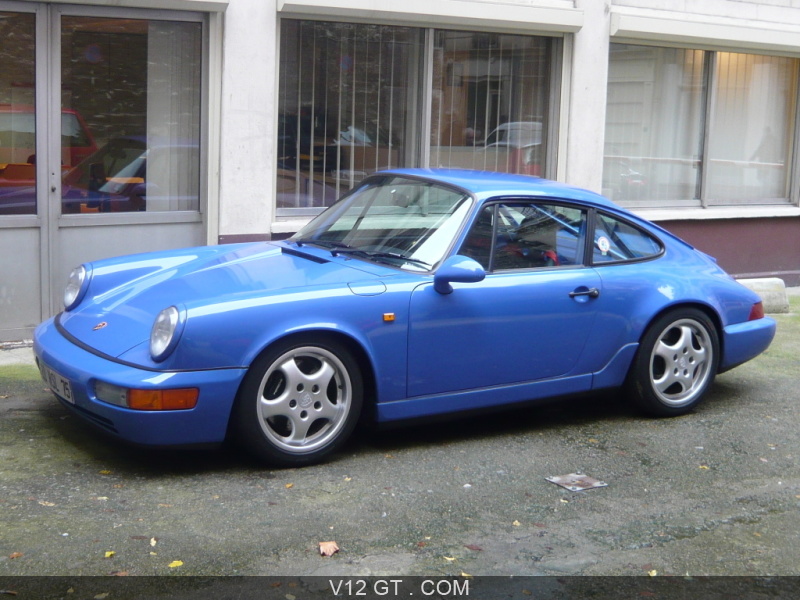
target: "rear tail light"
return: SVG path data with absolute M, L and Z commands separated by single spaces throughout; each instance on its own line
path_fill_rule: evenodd
M 756 303 L 752 306 L 748 320 L 752 321 L 764 318 L 765 314 L 762 301 Z

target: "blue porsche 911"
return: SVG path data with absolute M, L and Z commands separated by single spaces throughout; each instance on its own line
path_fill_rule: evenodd
M 682 415 L 704 398 L 716 375 L 755 357 L 769 346 L 777 328 L 756 294 L 732 279 L 710 258 L 669 233 L 593 193 L 532 177 L 467 171 L 406 169 L 381 172 L 368 178 L 288 240 L 184 249 L 103 260 L 78 266 L 68 278 L 63 312 L 36 328 L 34 350 L 42 375 L 60 401 L 79 416 L 121 439 L 150 446 L 193 445 L 235 441 L 271 465 L 298 466 L 317 462 L 340 448 L 363 417 L 381 423 L 488 409 L 610 388 L 622 388 L 639 408 L 654 416 Z

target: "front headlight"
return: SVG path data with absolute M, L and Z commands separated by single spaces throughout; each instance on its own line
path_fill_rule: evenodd
M 67 285 L 64 292 L 64 307 L 68 311 L 76 307 L 82 301 L 88 287 L 90 271 L 85 265 L 80 265 L 74 269 L 70 274 Z
M 159 362 L 165 359 L 172 351 L 177 344 L 182 326 L 183 320 L 181 313 L 178 308 L 174 306 L 170 306 L 159 313 L 156 318 L 151 331 L 150 342 L 150 354 L 154 361 Z

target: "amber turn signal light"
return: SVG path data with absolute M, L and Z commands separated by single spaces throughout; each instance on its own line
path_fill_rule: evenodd
M 185 389 L 147 390 L 139 389 L 130 389 L 128 392 L 128 407 L 136 410 L 155 411 L 182 410 L 191 409 L 196 406 L 199 394 L 198 388 L 187 388 Z

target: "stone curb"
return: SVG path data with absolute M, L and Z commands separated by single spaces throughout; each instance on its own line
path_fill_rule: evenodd
M 762 299 L 765 313 L 770 314 L 789 313 L 789 303 L 787 289 L 783 280 L 779 278 L 775 277 L 773 278 L 763 278 L 739 279 L 738 282 L 760 295 Z

